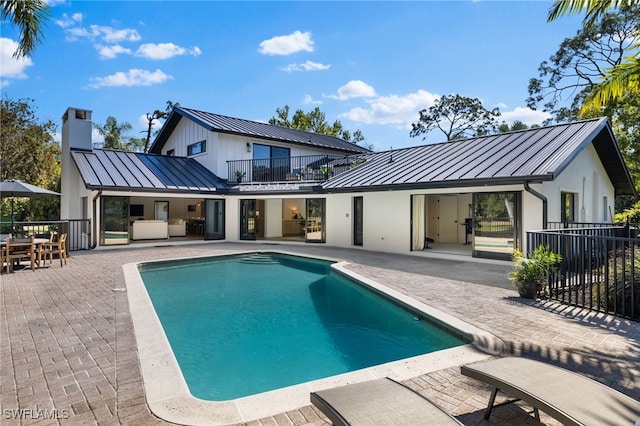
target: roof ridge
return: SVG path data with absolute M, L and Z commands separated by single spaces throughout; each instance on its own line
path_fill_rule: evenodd
M 551 124 L 544 126 L 536 127 L 505 132 L 501 132 L 485 135 L 439 142 L 431 143 L 427 143 L 419 145 L 405 147 L 394 149 L 392 148 L 381 152 L 398 152 L 409 149 L 414 149 L 424 147 L 430 147 L 447 144 L 452 144 L 484 139 L 498 136 L 516 134 L 526 132 L 544 130 L 542 129 L 556 128 L 564 126 L 567 127 L 585 123 L 591 121 L 595 122 L 603 120 L 607 120 L 607 117 L 595 117 L 571 122 Z

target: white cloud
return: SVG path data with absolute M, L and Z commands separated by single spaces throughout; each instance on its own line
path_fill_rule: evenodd
M 259 52 L 266 55 L 288 55 L 302 51 L 313 52 L 314 48 L 313 47 L 314 43 L 311 39 L 311 33 L 308 31 L 304 32 L 296 31 L 293 33 L 288 35 L 276 36 L 270 39 L 261 42 Z
M 155 60 L 162 60 L 171 58 L 175 56 L 188 55 L 197 56 L 201 54 L 201 50 L 196 46 L 191 49 L 189 49 L 170 43 L 147 43 L 141 45 L 136 52 L 136 56 L 142 57 Z
M 112 27 L 106 26 L 90 25 L 88 29 L 83 27 L 78 27 L 66 29 L 67 37 L 66 37 L 68 41 L 75 41 L 84 38 L 92 40 L 99 39 L 108 43 L 116 43 L 125 41 L 132 42 L 139 41 L 141 37 L 136 29 L 116 29 Z
M 122 54 L 130 54 L 132 53 L 131 49 L 125 48 L 119 45 L 104 46 L 102 45 L 97 45 L 95 46 L 98 51 L 99 57 L 102 59 L 114 59 L 117 55 Z
M 534 110 L 524 107 L 517 107 L 512 111 L 501 112 L 500 120 L 505 122 L 511 124 L 515 121 L 520 121 L 529 126 L 536 124 L 541 125 L 546 120 L 552 117 L 551 113 L 540 111 Z
M 323 103 L 321 100 L 314 100 L 311 95 L 307 94 L 304 96 L 303 103 L 303 104 L 308 105 L 319 105 Z
M 364 97 L 371 97 L 376 96 L 375 89 L 371 86 L 360 80 L 351 80 L 345 85 L 339 88 L 336 95 L 325 95 L 329 98 L 341 100 L 345 100 L 353 98 Z
M 76 25 L 82 22 L 83 18 L 82 13 L 75 13 L 69 17 L 65 12 L 61 19 L 55 20 L 55 24 L 62 28 L 68 28 L 72 26 Z
M 385 125 L 390 124 L 409 129 L 411 128 L 410 124 L 418 120 L 419 116 L 418 111 L 429 107 L 441 96 L 421 89 L 415 92 L 400 96 L 396 95 L 381 96 L 367 101 L 368 107 L 360 107 L 354 108 L 349 111 L 338 116 L 340 118 L 345 118 L 357 122 L 368 124 L 372 123 Z
M 281 67 L 280 69 L 287 72 L 302 71 L 315 71 L 328 70 L 330 67 L 330 65 L 325 65 L 320 63 L 309 61 L 304 62 L 306 63 L 296 64 L 290 64 L 285 67 Z
M 2 65 L 0 68 L 0 76 L 2 79 L 1 87 L 5 87 L 11 83 L 4 79 L 24 79 L 28 77 L 25 72 L 26 68 L 33 65 L 32 60 L 28 57 L 24 57 L 17 59 L 12 56 L 18 47 L 18 43 L 11 39 L 0 37 L 0 62 Z
M 118 87 L 149 86 L 162 83 L 173 78 L 171 75 L 166 74 L 159 69 L 154 72 L 138 69 L 132 69 L 127 72 L 118 72 L 109 76 L 103 77 L 95 77 L 90 79 L 92 83 L 88 86 L 92 88 L 109 87 Z

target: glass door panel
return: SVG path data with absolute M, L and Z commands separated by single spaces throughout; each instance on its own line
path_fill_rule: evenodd
M 167 201 L 155 201 L 154 204 L 154 216 L 155 220 L 161 220 L 168 221 L 169 217 L 169 202 Z
M 129 244 L 129 197 L 116 197 L 102 196 L 101 208 L 100 235 L 101 245 L 116 245 Z
M 256 240 L 257 225 L 256 214 L 256 199 L 244 199 L 240 201 L 240 240 Z
M 306 216 L 305 237 L 307 242 L 325 242 L 325 231 L 324 227 L 325 219 L 325 198 L 314 198 L 312 199 L 306 199 Z
M 354 232 L 353 239 L 353 244 L 357 246 L 363 246 L 363 197 L 354 197 L 353 202 L 353 228 Z
M 205 221 L 204 240 L 220 240 L 225 238 L 225 200 L 209 200 L 205 200 Z
M 474 256 L 481 257 L 503 259 L 511 259 L 515 248 L 519 248 L 519 238 L 521 231 L 520 216 L 520 192 L 506 192 L 504 193 L 475 193 L 473 197 L 473 250 Z

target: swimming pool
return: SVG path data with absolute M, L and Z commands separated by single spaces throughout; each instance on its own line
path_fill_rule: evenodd
M 216 259 L 143 265 L 140 270 L 145 285 L 191 393 L 196 397 L 216 401 L 229 400 L 453 347 L 469 343 L 462 334 L 437 326 L 419 317 L 417 313 L 402 308 L 331 269 L 332 262 L 275 253 L 252 253 Z
M 195 397 L 190 390 L 173 351 L 142 279 L 141 272 L 148 268 L 190 264 L 205 263 L 213 258 L 224 259 L 241 253 L 228 254 L 191 259 L 178 259 L 132 263 L 123 266 L 130 312 L 134 330 L 147 403 L 154 414 L 163 419 L 174 423 L 198 425 L 219 425 L 245 422 L 272 416 L 309 405 L 309 392 L 346 384 L 388 376 L 398 380 L 407 380 L 430 372 L 480 360 L 489 356 L 487 350 L 499 351 L 502 343 L 492 335 L 399 292 L 382 285 L 348 269 L 349 262 L 337 261 L 330 266 L 331 271 L 354 280 L 360 285 L 409 311 L 413 320 L 414 315 L 451 331 L 455 335 L 472 343 L 363 368 L 353 371 L 296 384 L 273 390 L 224 401 L 210 401 Z M 295 354 L 303 349 L 302 345 L 290 341 L 291 352 Z M 257 302 L 253 301 L 246 309 L 252 308 Z M 296 255 L 273 250 L 274 253 Z

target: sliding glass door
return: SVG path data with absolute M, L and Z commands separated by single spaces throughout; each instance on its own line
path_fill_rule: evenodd
M 311 198 L 306 200 L 306 225 L 305 229 L 306 239 L 307 242 L 325 242 L 326 237 L 324 224 L 325 222 L 325 198 Z
M 473 240 L 474 256 L 480 257 L 510 260 L 512 257 L 514 249 L 520 248 L 521 222 L 521 192 L 505 192 L 503 193 L 474 193 L 473 198 Z
M 256 214 L 257 208 L 257 200 L 253 199 L 242 199 L 240 202 L 240 240 L 256 240 L 257 228 L 258 223 Z
M 204 215 L 205 219 L 204 240 L 220 240 L 225 239 L 225 200 L 207 199 L 205 202 L 205 210 Z

